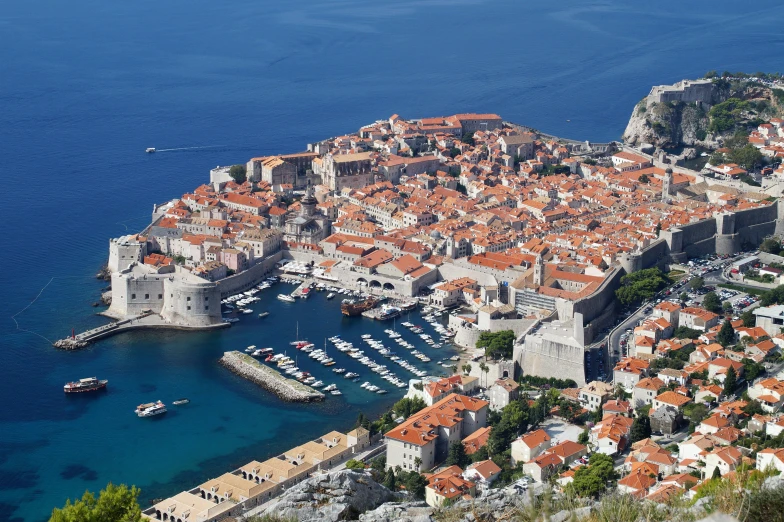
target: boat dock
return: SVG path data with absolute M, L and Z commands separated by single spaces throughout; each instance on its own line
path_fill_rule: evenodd
M 228 327 L 229 323 L 223 323 L 199 327 L 179 326 L 168 323 L 157 314 L 150 312 L 131 317 L 124 318 L 111 323 L 82 332 L 73 336 L 56 341 L 53 345 L 57 348 L 68 350 L 82 349 L 91 343 L 109 336 L 133 330 L 144 329 L 161 328 L 191 330 L 210 330 Z
M 251 381 L 285 401 L 296 402 L 307 402 L 320 401 L 326 399 L 324 394 L 310 387 L 295 380 L 286 378 L 278 371 L 262 364 L 252 357 L 238 351 L 225 352 L 219 363 L 236 374 Z

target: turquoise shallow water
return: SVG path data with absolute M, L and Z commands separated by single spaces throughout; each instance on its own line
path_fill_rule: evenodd
M 779 1 L 763 0 L 751 6 L 727 1 L 657 2 L 652 5 L 618 1 L 424 0 L 378 5 L 357 0 L 271 2 L 267 0 L 134 2 L 32 0 L 5 4 L 0 14 L 0 178 L 4 183 L 0 216 L 6 242 L 0 250 L 0 457 L 0 520 L 37 521 L 45 519 L 53 505 L 113 480 L 141 485 L 147 498 L 170 494 L 253 458 L 261 458 L 330 430 L 349 428 L 360 409 L 371 415 L 388 406 L 398 395 L 370 396 L 349 392 L 339 400 L 309 406 L 285 405 L 215 365 L 222 351 L 252 344 L 282 346 L 293 337 L 298 316 L 301 332 L 315 340 L 340 332 L 349 337 L 380 326 L 364 321 L 344 322 L 333 304 L 318 296 L 287 310 L 276 300 L 267 306 L 274 313 L 264 322 L 244 319 L 236 328 L 211 334 L 135 333 L 109 339 L 76 354 L 54 351 L 48 341 L 103 322 L 91 306 L 104 286 L 92 276 L 106 259 L 108 238 L 145 226 L 153 204 L 178 196 L 207 180 L 209 167 L 242 162 L 255 155 L 303 150 L 306 143 L 353 130 L 394 113 L 412 117 L 473 111 L 492 112 L 555 134 L 599 141 L 619 138 L 634 104 L 654 85 L 702 75 L 708 69 L 784 71 L 783 7 Z M 108 392 L 96 397 L 64 397 L 60 388 L 66 380 L 94 374 L 111 379 Z M 166 401 L 185 395 L 194 402 L 150 422 L 142 422 L 131 413 L 138 402 L 160 398 Z M 143 154 L 147 146 L 206 148 Z

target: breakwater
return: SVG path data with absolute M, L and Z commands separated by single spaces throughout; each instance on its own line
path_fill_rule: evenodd
M 220 364 L 236 374 L 255 383 L 285 401 L 294 402 L 308 402 L 324 400 L 324 394 L 295 380 L 286 378 L 279 372 L 260 363 L 252 357 L 237 351 L 230 351 L 224 353 L 220 360 Z

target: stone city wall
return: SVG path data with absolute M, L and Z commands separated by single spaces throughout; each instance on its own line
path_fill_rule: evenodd
M 277 252 L 254 265 L 247 270 L 220 280 L 217 283 L 222 298 L 247 290 L 255 286 L 268 274 L 272 272 L 276 263 L 282 258 L 283 252 Z

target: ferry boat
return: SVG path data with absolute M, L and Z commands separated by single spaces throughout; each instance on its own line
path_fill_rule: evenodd
M 149 417 L 161 414 L 166 413 L 167 410 L 165 404 L 159 400 L 153 403 L 145 403 L 138 406 L 135 411 L 138 417 Z
M 370 297 L 361 301 L 355 301 L 351 300 L 345 301 L 341 304 L 341 310 L 342 314 L 351 317 L 360 315 L 364 312 L 370 310 L 376 306 L 377 302 L 374 298 Z
M 89 378 L 83 378 L 78 381 L 66 383 L 64 386 L 64 393 L 76 393 L 96 391 L 105 388 L 109 380 L 99 380 L 95 377 L 91 377 Z
M 188 398 L 182 398 L 174 401 L 173 402 L 174 405 L 182 405 L 190 403 Z
M 150 148 L 146 148 L 145 152 L 148 153 L 152 153 L 156 152 L 156 148 L 154 147 L 148 147 Z
M 265 311 L 259 314 L 258 315 L 259 318 L 264 318 L 268 316 L 269 314 L 269 312 L 267 311 Z

